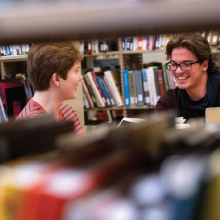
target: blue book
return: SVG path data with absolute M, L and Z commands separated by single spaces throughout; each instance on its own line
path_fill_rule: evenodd
M 120 39 L 122 40 L 122 50 L 125 51 L 127 50 L 126 45 L 126 39 L 124 38 Z
M 116 106 L 116 101 L 114 100 L 112 95 L 104 79 L 100 78 L 106 92 L 109 98 L 112 105 L 115 106 Z
M 109 107 L 112 107 L 113 106 L 108 96 L 107 92 L 106 92 L 104 87 L 99 76 L 96 78 L 96 79 L 101 89 L 101 91 L 102 91 L 107 102 Z
M 129 86 L 128 71 L 128 69 L 124 69 L 123 72 L 124 87 L 125 104 L 125 106 L 130 106 L 130 99 Z

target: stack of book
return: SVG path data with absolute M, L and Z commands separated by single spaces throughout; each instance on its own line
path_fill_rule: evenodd
M 83 84 L 83 97 L 85 109 L 86 108 L 102 107 L 105 107 L 122 106 L 123 104 L 120 92 L 120 74 L 118 71 L 114 70 L 108 70 L 103 73 L 91 72 L 87 72 L 87 73 L 83 75 L 82 86 Z
M 174 78 L 171 72 L 167 70 L 166 65 L 158 66 L 153 66 L 150 64 L 148 68 L 145 68 L 141 70 L 131 70 L 125 69 L 123 70 L 124 88 L 125 102 L 125 106 L 137 106 L 150 105 L 155 106 L 158 100 L 163 94 L 166 90 L 173 89 L 177 86 Z

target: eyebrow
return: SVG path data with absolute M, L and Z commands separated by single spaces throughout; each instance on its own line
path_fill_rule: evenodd
M 185 62 L 195 62 L 192 60 L 185 60 L 180 63 Z M 172 60 L 170 61 L 173 62 L 178 63 L 176 61 Z

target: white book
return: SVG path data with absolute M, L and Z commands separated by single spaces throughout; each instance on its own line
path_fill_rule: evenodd
M 88 108 L 86 109 L 90 108 L 90 106 L 85 92 L 84 87 L 82 87 L 83 91 L 83 100 L 85 108 Z
M 107 70 L 109 71 L 104 72 L 105 77 L 106 75 L 105 79 L 106 79 L 108 83 L 107 84 L 109 87 L 110 92 L 111 92 L 113 97 L 116 101 L 117 106 L 123 106 L 123 104 L 120 93 L 119 92 L 117 86 L 116 86 L 114 81 L 113 78 L 111 71 Z
M 147 68 L 146 70 L 148 82 L 149 89 L 150 103 L 152 105 L 154 105 L 153 90 L 152 83 L 152 79 L 150 78 L 153 78 L 149 75 L 151 74 L 149 69 Z
M 2 100 L 0 97 L 0 107 L 3 114 L 4 120 L 6 123 L 8 121 L 8 117 L 6 111 L 5 113 L 5 109 L 2 102 Z
M 26 53 L 29 51 L 29 44 L 27 44 L 25 45 Z
M 134 51 L 138 49 L 138 37 L 133 37 L 133 49 Z
M 121 99 L 121 96 L 116 85 L 115 84 L 111 71 L 107 70 L 109 71 L 104 72 L 104 73 L 106 77 L 107 82 L 108 80 L 109 86 L 110 92 L 111 92 L 113 97 L 116 101 L 117 106 L 123 106 L 123 103 Z
M 17 54 L 16 45 L 12 45 L 13 55 L 19 55 Z
M 21 46 L 21 51 L 22 55 L 25 55 L 26 53 L 26 46 L 27 45 L 23 44 Z
M 91 87 L 93 91 L 96 101 L 98 107 L 105 107 L 105 105 L 101 96 L 98 90 L 91 74 L 91 72 L 88 72 L 84 75 L 86 75 L 85 80 L 86 78 L 87 85 L 88 83 Z
M 142 50 L 147 50 L 147 39 L 148 37 L 147 36 L 143 36 L 143 41 Z
M 153 67 L 149 67 L 147 71 L 147 74 L 149 71 L 149 85 L 151 85 L 152 89 L 152 93 L 153 105 L 155 106 L 158 100 L 156 90 L 155 84 L 154 75 Z

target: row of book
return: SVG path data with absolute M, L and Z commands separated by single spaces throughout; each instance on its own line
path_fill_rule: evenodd
M 22 44 L 20 45 L 6 45 L 0 46 L 0 54 L 1 56 L 14 55 L 24 55 L 28 53 L 29 49 L 29 45 L 27 44 Z
M 93 40 L 84 41 L 80 41 L 80 50 L 82 54 L 93 54 L 103 52 L 113 51 L 117 51 L 118 50 L 117 41 L 108 39 L 99 39 L 101 40 L 95 39 L 91 39 Z
M 152 35 L 146 36 L 130 37 L 122 38 L 122 50 L 125 51 L 126 51 L 146 50 L 163 49 L 164 49 L 171 38 L 171 35 L 169 34 L 164 34 L 162 35 Z
M 135 106 L 151 105 L 155 106 L 159 98 L 169 89 L 173 89 L 177 86 L 174 78 L 171 72 L 167 70 L 165 65 L 161 66 L 151 66 L 147 68 L 140 70 L 132 70 L 124 69 L 123 72 L 124 88 L 125 102 L 125 106 Z
M 87 73 L 83 75 L 82 86 L 83 84 L 83 96 L 84 104 L 85 108 L 104 107 L 122 106 L 123 104 L 120 92 L 120 73 L 116 70 L 108 70 L 103 73 L 101 72 L 87 72 Z
M 174 38 L 179 35 L 179 33 L 175 33 L 173 34 L 166 34 L 154 35 L 144 36 L 132 37 L 128 37 L 122 38 L 122 49 L 123 51 L 127 51 L 132 50 L 130 51 L 143 50 L 148 50 L 161 49 L 165 49 L 168 42 L 173 38 Z M 195 33 L 200 34 L 207 39 L 211 46 L 215 46 L 220 45 L 220 38 L 219 31 L 206 31 L 208 32 L 202 31 L 204 32 L 197 32 Z

